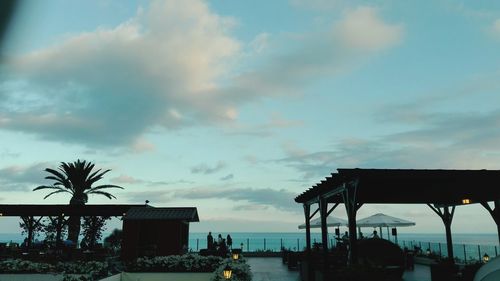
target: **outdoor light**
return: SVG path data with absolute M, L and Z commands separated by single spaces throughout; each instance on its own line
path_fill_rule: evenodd
M 233 260 L 235 260 L 235 261 L 239 259 L 239 253 L 235 252 L 233 252 L 232 255 Z
M 463 199 L 462 198 L 462 203 L 465 204 L 470 204 L 471 202 L 471 200 L 467 198 Z
M 230 265 L 226 265 L 226 266 L 223 271 L 223 273 L 224 279 L 228 280 L 231 279 L 232 273 L 232 269 L 228 266 Z
M 429 248 L 426 250 L 426 254 L 429 255 L 431 254 L 431 252 Z
M 3 213 L 0 213 L 0 216 L 3 216 Z
M 236 261 L 240 258 L 241 249 L 233 249 L 232 252 L 232 259 Z
M 490 258 L 488 254 L 486 253 L 484 254 L 482 259 L 484 263 L 487 263 L 488 262 Z
M 64 215 L 66 214 L 62 213 L 61 216 L 64 217 Z

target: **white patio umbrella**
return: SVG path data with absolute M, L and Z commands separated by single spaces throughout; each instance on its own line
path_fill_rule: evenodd
M 413 222 L 406 220 L 390 216 L 380 213 L 374 215 L 358 220 L 356 224 L 359 227 L 380 227 L 380 234 L 382 238 L 382 227 L 399 227 L 416 226 L 415 222 Z M 388 233 L 388 237 L 390 237 L 389 235 Z
M 347 226 L 347 220 L 331 216 L 328 216 L 327 219 L 327 227 L 331 227 L 331 226 L 335 227 L 340 226 Z M 310 221 L 310 227 L 313 228 L 320 228 L 321 226 L 321 218 L 317 218 Z M 306 227 L 305 223 L 298 226 L 299 229 L 305 229 Z

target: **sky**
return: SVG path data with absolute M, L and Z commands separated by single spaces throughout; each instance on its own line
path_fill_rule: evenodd
M 294 202 L 295 197 L 339 168 L 500 169 L 500 1 L 405 1 L 281 0 L 231 1 L 227 0 L 139 1 L 98 0 L 92 1 L 24 1 L 10 26 L 0 56 L 0 204 L 26 203 L 43 204 L 70 202 L 66 195 L 55 195 L 44 200 L 45 193 L 31 190 L 38 185 L 50 184 L 43 169 L 79 159 L 93 161 L 101 169 L 112 169 L 101 182 L 120 185 L 125 189 L 113 191 L 117 200 L 91 195 L 89 204 L 142 204 L 148 199 L 153 206 L 197 206 L 201 222 L 191 224 L 191 231 L 294 232 L 303 221 L 302 206 Z M 441 220 L 425 205 L 365 205 L 357 212 L 360 218 L 381 212 L 417 222 L 415 226 L 402 232 L 436 233 L 445 232 Z M 495 233 L 496 225 L 483 207 L 472 205 L 457 208 L 452 230 L 463 233 Z M 17 232 L 18 218 L 1 218 L 0 232 Z M 332 215 L 345 218 L 344 208 L 337 208 Z

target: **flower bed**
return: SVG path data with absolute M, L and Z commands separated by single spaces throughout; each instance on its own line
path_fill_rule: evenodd
M 224 280 L 223 275 L 224 268 L 228 265 L 232 270 L 232 281 L 250 281 L 252 277 L 249 266 L 243 258 L 235 262 L 231 259 L 224 259 L 220 257 L 212 256 L 201 256 L 193 254 L 189 254 L 181 256 L 148 257 L 138 258 L 135 262 L 128 264 L 127 269 L 128 272 L 213 272 L 214 274 L 211 280 L 216 281 Z
M 35 262 L 17 259 L 0 261 L 0 274 L 20 274 L 49 273 L 54 274 L 58 273 L 63 274 L 63 281 L 73 281 L 80 280 L 78 281 L 96 280 L 110 275 L 111 274 L 109 265 L 104 262 L 88 261 L 90 262 L 60 262 L 55 264 Z
M 213 277 L 211 281 L 221 281 L 225 280 L 223 276 L 223 272 L 224 268 L 228 265 L 232 270 L 232 274 L 231 281 L 252 281 L 252 273 L 251 275 L 250 267 L 244 260 L 234 261 L 230 259 L 227 259 L 220 265 L 214 273 Z
M 148 257 L 138 258 L 136 261 L 127 265 L 127 271 L 130 272 L 214 272 L 219 266 L 223 260 L 222 258 L 214 256 L 202 256 L 190 254 L 182 255 L 183 256 L 175 255 L 170 256 Z

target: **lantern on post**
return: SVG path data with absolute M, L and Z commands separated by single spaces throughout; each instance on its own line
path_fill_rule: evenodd
M 486 253 L 484 254 L 482 259 L 483 263 L 487 263 L 488 262 L 490 258 L 488 254 Z
M 228 266 L 230 265 L 226 265 L 226 266 L 223 271 L 223 275 L 224 279 L 228 280 L 231 279 L 232 273 L 232 269 Z
M 239 260 L 241 252 L 241 249 L 233 249 L 232 252 L 232 259 L 235 261 Z
M 463 198 L 465 199 L 462 199 L 462 204 L 466 205 L 464 204 L 470 204 L 471 202 L 471 200 L 467 198 Z

